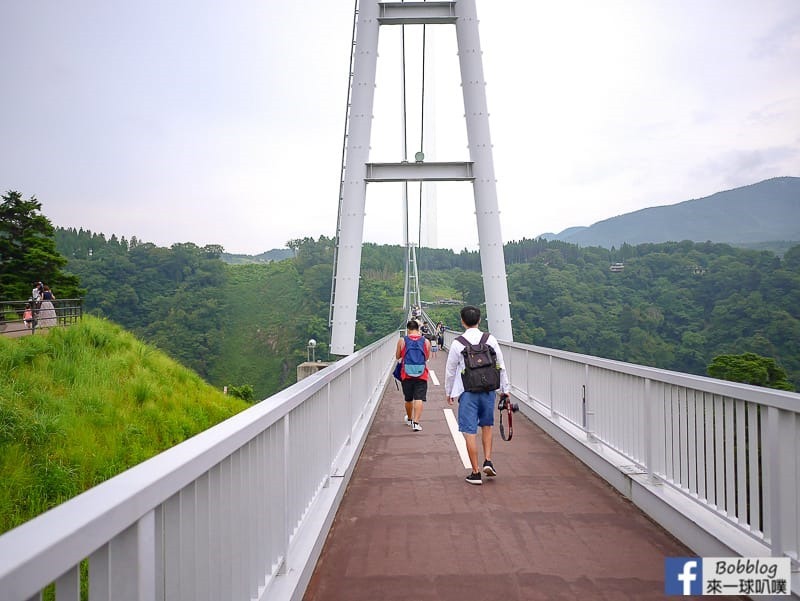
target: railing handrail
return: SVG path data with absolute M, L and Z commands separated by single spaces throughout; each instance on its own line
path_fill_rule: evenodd
M 800 393 L 793 392 L 740 383 L 635 364 L 539 346 L 513 342 L 500 342 L 510 348 L 525 349 L 579 363 L 600 368 L 676 385 L 689 387 L 706 392 L 735 398 L 739 398 L 789 411 L 800 412 Z M 460 334 L 455 333 L 452 340 Z
M 34 301 L 30 297 L 24 300 L 8 299 L 0 299 L 0 305 L 4 304 L 15 303 L 21 303 L 23 304 Z M 83 297 L 59 297 L 51 300 L 54 302 L 57 301 L 81 301 Z M 43 300 L 42 298 L 38 300 Z
M 83 298 L 68 298 L 50 299 L 51 307 L 42 308 L 43 298 L 36 301 L 30 298 L 26 300 L 0 300 L 0 333 L 5 335 L 18 336 L 35 333 L 39 329 L 68 326 L 76 323 L 83 317 Z M 31 309 L 30 319 L 26 319 L 24 312 L 27 307 Z M 7 319 L 7 312 L 15 313 L 15 318 Z

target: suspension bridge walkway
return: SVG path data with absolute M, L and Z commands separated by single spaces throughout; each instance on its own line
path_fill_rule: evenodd
M 391 377 L 397 333 L 393 333 L 241 413 L 0 536 L 0 599 L 11 601 L 34 600 L 54 581 L 57 601 L 79 600 L 84 589 L 90 601 L 113 599 L 165 601 L 375 599 L 659 599 L 664 597 L 664 557 L 791 557 L 791 589 L 798 598 L 800 395 L 501 341 L 515 401 L 520 404 L 512 441 L 494 440 L 497 478 L 478 487 L 463 482 L 466 471 L 445 418 L 441 387 L 432 386 L 419 433 L 403 425 L 403 404 Z M 434 373 L 443 373 L 444 352 L 433 360 Z
M 389 381 L 345 496 L 304 598 L 308 601 L 346 600 L 353 601 L 395 600 L 550 601 L 560 599 L 662 599 L 664 595 L 664 556 L 693 556 L 691 551 L 635 507 L 615 489 L 528 419 L 516 419 L 512 439 L 507 442 L 495 435 L 493 457 L 498 476 L 477 487 L 466 484 L 463 477 L 471 470 L 461 459 L 456 447 L 462 436 L 448 427 L 443 387 L 431 382 L 423 416 L 423 432 L 414 432 L 404 423 L 403 394 Z M 442 382 L 447 352 L 440 352 L 430 366 Z

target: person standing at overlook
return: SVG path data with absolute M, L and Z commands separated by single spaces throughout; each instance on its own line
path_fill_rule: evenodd
M 33 304 L 33 308 L 37 309 L 40 301 L 42 300 L 42 294 L 43 286 L 42 282 L 34 282 L 33 287 L 31 293 L 31 300 Z
M 53 302 L 55 300 L 55 296 L 47 285 L 43 285 L 40 307 L 37 325 L 40 327 L 52 327 L 57 325 L 57 318 Z
M 32 303 L 28 302 L 25 306 L 23 313 L 23 321 L 27 330 L 33 328 L 33 314 Z

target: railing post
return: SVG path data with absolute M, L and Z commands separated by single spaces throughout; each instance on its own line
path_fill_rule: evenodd
M 797 529 L 787 529 L 787 525 L 794 523 L 794 513 L 798 500 L 795 496 L 797 486 L 795 473 L 798 449 L 795 442 L 796 418 L 790 415 L 781 415 L 781 409 L 770 406 L 768 410 L 766 438 L 767 442 L 768 456 L 765 464 L 768 468 L 766 475 L 767 486 L 765 491 L 767 498 L 765 507 L 769 512 L 765 525 L 769 524 L 768 538 L 772 557 L 782 557 L 798 553 Z
M 77 601 L 80 597 L 80 571 L 79 566 L 75 566 L 56 579 L 55 586 L 57 598 L 62 601 Z
M 591 396 L 588 390 L 589 378 L 589 365 L 584 363 L 584 382 L 582 388 L 583 427 L 589 441 L 595 441 L 596 437 L 594 432 L 595 422 L 595 412 L 591 406 L 590 408 L 590 400 Z
M 347 380 L 348 384 L 347 389 L 347 394 L 346 405 L 348 413 L 348 418 L 347 422 L 348 426 L 348 431 L 344 446 L 350 446 L 354 427 L 353 420 L 352 399 L 354 383 L 353 372 L 353 367 L 351 366 L 347 371 Z
M 772 556 L 780 556 L 782 547 L 781 498 L 780 473 L 780 452 L 781 454 L 779 435 L 779 410 L 773 406 L 767 408 L 767 457 L 765 462 L 767 487 L 765 492 L 768 496 L 768 500 L 765 504 L 769 512 L 768 518 L 764 521 L 769 522 L 769 543 Z
M 530 352 L 526 349 L 524 350 L 525 380 L 525 398 L 530 401 L 533 395 L 531 393 L 531 384 L 529 375 L 530 369 L 529 371 Z M 509 355 L 511 350 L 509 349 Z
M 656 421 L 656 417 L 653 410 L 653 401 L 651 395 L 651 382 L 650 378 L 644 378 L 644 409 L 643 416 L 644 422 L 643 427 L 645 443 L 645 462 L 649 481 L 653 484 L 661 484 L 661 481 L 656 474 L 655 465 L 655 445 L 660 444 L 656 437 L 657 432 Z
M 333 434 L 334 426 L 332 420 L 332 413 L 331 406 L 332 400 L 331 387 L 332 389 L 331 383 L 327 383 L 325 388 L 326 408 L 327 440 L 327 449 L 326 456 L 328 459 L 328 465 L 327 474 L 323 486 L 325 488 L 329 487 L 332 474 L 334 470 L 333 459 L 334 461 L 333 444 Z
M 281 540 L 283 555 L 277 570 L 277 574 L 282 575 L 287 574 L 288 555 L 288 551 L 290 539 L 290 534 L 289 517 L 290 513 L 289 506 L 290 501 L 289 496 L 289 479 L 292 472 L 289 465 L 290 445 L 290 429 L 289 418 L 291 414 L 287 413 L 282 419 L 283 425 L 283 463 L 284 467 L 283 482 L 283 528 Z
M 129 599 L 135 601 L 150 601 L 156 599 L 156 584 L 155 580 L 156 568 L 155 561 L 156 557 L 155 512 L 151 510 L 143 516 L 140 520 L 109 542 L 105 551 L 101 550 L 102 555 L 96 553 L 92 559 L 98 562 L 97 569 L 102 580 L 96 583 L 97 588 L 92 589 L 98 593 L 109 591 L 110 598 Z M 90 574 L 93 567 L 90 560 Z M 107 574 L 102 574 L 103 570 L 107 570 Z

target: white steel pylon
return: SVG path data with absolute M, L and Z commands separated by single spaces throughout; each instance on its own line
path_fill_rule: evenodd
M 367 182 L 448 181 L 471 181 L 473 186 L 488 328 L 500 340 L 513 341 L 503 247 L 500 224 L 475 0 L 416 2 L 380 2 L 376 0 L 360 0 L 354 42 L 343 178 L 339 206 L 336 258 L 331 304 L 331 354 L 348 355 L 354 351 L 357 305 L 365 212 Z M 470 162 L 428 162 L 368 163 L 380 25 L 455 25 L 462 85 Z

